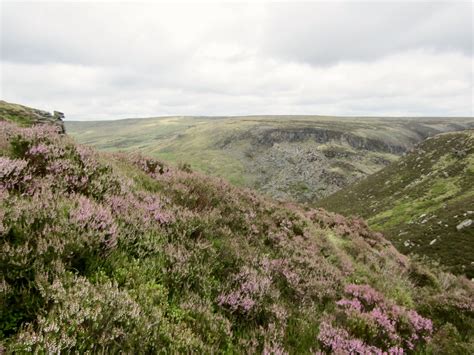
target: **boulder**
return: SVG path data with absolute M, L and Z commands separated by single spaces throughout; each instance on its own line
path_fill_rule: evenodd
M 473 220 L 471 219 L 466 219 L 456 226 L 456 229 L 459 231 L 465 228 L 469 227 L 473 225 Z

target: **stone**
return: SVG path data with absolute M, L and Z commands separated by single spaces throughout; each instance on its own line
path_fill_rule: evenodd
M 471 219 L 467 219 L 465 220 L 456 226 L 456 229 L 459 231 L 465 228 L 469 227 L 473 225 L 473 220 Z
M 58 111 L 54 111 L 53 113 L 53 117 L 58 120 L 64 120 L 65 116 L 64 113 Z

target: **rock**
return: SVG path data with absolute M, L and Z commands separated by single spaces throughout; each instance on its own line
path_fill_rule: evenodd
M 473 220 L 471 219 L 467 219 L 465 220 L 456 226 L 456 229 L 459 231 L 465 228 L 469 227 L 473 225 Z
M 65 117 L 64 113 L 58 111 L 54 111 L 53 113 L 53 117 L 57 120 L 61 120 L 62 121 Z

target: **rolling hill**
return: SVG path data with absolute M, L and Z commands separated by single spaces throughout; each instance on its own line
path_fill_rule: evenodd
M 183 353 L 339 353 L 473 353 L 474 287 L 469 280 L 410 259 L 401 254 L 379 233 L 374 232 L 361 220 L 295 204 L 277 202 L 250 190 L 236 187 L 221 179 L 174 167 L 136 153 L 103 153 L 78 144 L 56 126 L 44 125 L 21 127 L 11 122 L 0 122 L 0 352 L 75 353 L 155 352 Z
M 277 199 L 311 203 L 385 167 L 422 140 L 437 133 L 474 127 L 474 118 L 447 119 L 439 118 L 358 118 L 311 116 L 250 116 L 246 117 L 168 117 L 95 122 L 66 122 L 68 132 L 80 142 L 107 151 L 138 151 L 174 164 L 187 163 L 194 169 L 211 175 L 225 178 L 237 185 L 255 189 Z
M 467 274 L 469 278 L 474 278 L 474 196 L 474 130 L 460 132 L 446 133 L 427 139 L 396 162 L 376 173 L 318 202 L 317 205 L 345 215 L 357 215 L 366 219 L 371 227 L 384 233 L 396 246 L 402 252 L 428 256 L 449 267 L 451 271 Z

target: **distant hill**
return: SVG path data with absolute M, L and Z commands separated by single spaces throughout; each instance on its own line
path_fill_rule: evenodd
M 53 124 L 60 128 L 61 132 L 65 132 L 64 124 L 62 120 L 64 117 L 63 113 L 56 111 L 52 114 L 46 111 L 33 108 L 0 100 L 0 121 L 6 121 L 13 122 L 21 126 L 29 126 L 37 124 Z
M 429 256 L 447 266 L 454 272 L 465 274 L 474 279 L 474 130 L 442 134 L 428 139 L 413 149 L 399 160 L 377 173 L 318 202 L 317 205 L 345 215 L 357 215 L 367 219 L 370 226 L 386 235 L 396 246 L 402 252 Z
M 98 122 L 66 122 L 68 132 L 80 142 L 108 151 L 136 150 L 174 164 L 189 163 L 192 168 L 211 175 L 223 177 L 240 186 L 250 187 L 280 200 L 291 200 L 310 203 L 333 193 L 342 188 L 387 166 L 405 152 L 425 138 L 441 132 L 460 130 L 474 126 L 474 118 L 388 118 L 301 116 L 249 116 L 245 117 L 169 117 Z
M 39 125 L 24 128 L 9 122 L 0 123 L 0 353 L 221 353 L 308 354 L 317 352 L 332 353 L 472 353 L 474 324 L 474 286 L 470 281 L 411 260 L 397 251 L 382 235 L 369 229 L 364 221 L 294 204 L 276 202 L 250 190 L 238 188 L 222 180 L 191 171 L 186 165 L 179 169 L 138 154 L 99 153 L 76 142 L 53 126 Z

